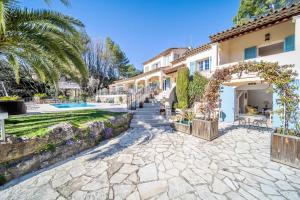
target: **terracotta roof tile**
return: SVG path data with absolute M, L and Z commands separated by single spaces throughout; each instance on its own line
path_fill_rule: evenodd
M 169 48 L 164 51 L 160 53 L 154 57 L 144 62 L 143 65 L 145 65 L 162 56 L 167 55 L 174 50 L 179 49 L 189 49 L 185 47 L 182 48 Z
M 174 67 L 168 68 L 163 70 L 165 74 L 170 74 L 176 72 L 179 68 L 186 67 L 186 65 L 185 64 L 181 64 L 181 65 Z
M 262 16 L 255 18 L 255 19 L 248 22 L 239 26 L 236 26 L 221 32 L 215 34 L 210 36 L 211 41 L 213 42 L 217 42 L 226 40 L 251 32 L 262 29 L 263 28 L 286 21 L 290 19 L 294 16 L 300 14 L 300 3 L 298 3 L 290 6 L 279 9 Z
M 183 54 L 183 56 L 177 59 L 170 63 L 175 64 L 185 60 L 186 58 L 197 54 L 201 52 L 206 51 L 210 49 L 211 49 L 211 43 L 207 43 L 207 44 L 202 45 L 196 48 L 189 49 L 188 51 Z

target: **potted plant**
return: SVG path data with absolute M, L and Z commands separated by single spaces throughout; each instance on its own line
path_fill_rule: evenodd
M 22 100 L 17 96 L 7 96 L 3 97 L 0 97 L 0 112 L 5 112 L 9 114 L 10 115 L 26 114 L 27 109 L 25 104 L 23 100 Z
M 281 89 L 277 88 L 277 92 L 279 96 L 279 99 L 277 99 L 277 104 L 281 107 L 274 113 L 278 115 L 281 122 L 281 128 L 276 128 L 274 132 L 271 137 L 271 149 L 270 154 L 271 160 L 277 162 L 291 166 L 300 169 L 300 114 L 299 105 L 300 99 L 297 91 L 298 89 L 297 85 L 292 82 L 287 86 Z
M 144 103 L 149 103 L 149 99 L 150 98 L 146 97 Z
M 300 169 L 300 153 L 299 155 L 300 149 L 300 132 L 292 131 L 290 131 L 286 134 L 284 134 L 282 129 L 278 128 L 277 127 L 271 137 L 271 160 L 277 162 L 291 166 Z
M 34 102 L 38 103 L 42 103 L 45 101 L 43 100 L 47 98 L 47 94 L 45 93 L 37 93 L 35 94 L 34 95 Z
M 139 103 L 139 108 L 143 108 L 144 104 L 142 101 L 140 102 Z
M 192 122 L 194 115 L 194 113 L 190 110 L 184 110 L 180 112 L 180 115 L 176 115 L 173 117 L 173 121 L 172 125 L 175 130 L 181 132 L 188 134 L 191 134 L 192 132 Z

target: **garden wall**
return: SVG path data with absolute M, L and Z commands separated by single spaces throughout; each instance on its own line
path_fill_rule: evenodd
M 46 167 L 57 162 L 65 159 L 82 151 L 97 145 L 101 141 L 114 137 L 118 135 L 129 128 L 130 121 L 132 118 L 132 114 L 124 114 L 119 116 L 113 117 L 104 122 L 91 122 L 86 124 L 85 128 L 79 128 L 67 123 L 61 123 L 50 128 L 50 133 L 45 136 L 27 139 L 17 138 L 10 135 L 5 143 L 0 143 L 0 185 L 5 182 L 23 175 L 38 169 Z

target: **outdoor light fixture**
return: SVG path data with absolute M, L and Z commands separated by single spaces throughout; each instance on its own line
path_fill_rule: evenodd
M 268 34 L 265 34 L 265 41 L 267 41 L 265 42 L 270 41 L 270 37 L 271 37 L 270 33 L 266 33 Z

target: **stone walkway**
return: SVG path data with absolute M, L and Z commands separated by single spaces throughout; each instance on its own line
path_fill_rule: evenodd
M 140 128 L 131 129 L 116 139 L 103 143 L 96 148 L 85 152 L 64 162 L 13 181 L 4 187 L 0 188 L 0 199 L 28 199 L 32 200 L 53 199 L 95 199 L 99 200 L 104 199 L 200 199 L 206 200 L 211 199 L 289 199 L 293 200 L 300 199 L 300 171 L 293 168 L 270 161 L 269 153 L 270 149 L 270 136 L 268 132 L 248 131 L 241 128 L 232 130 L 224 129 L 225 134 L 213 141 L 209 142 L 184 134 L 171 131 L 169 127 L 157 127 L 148 130 Z

